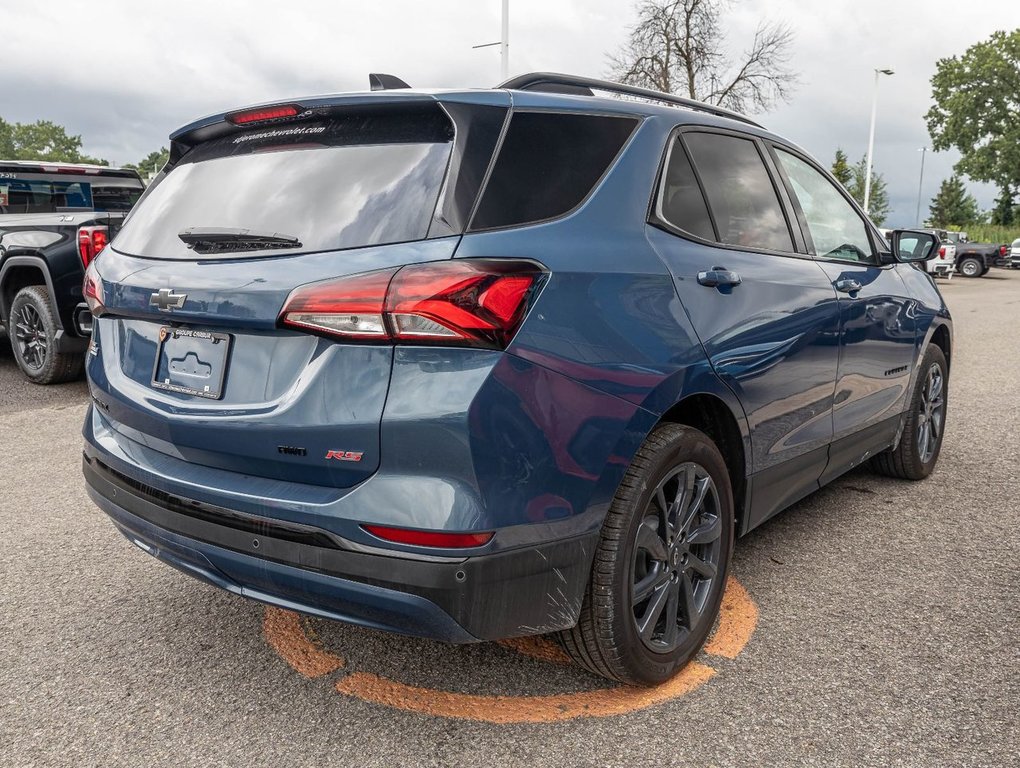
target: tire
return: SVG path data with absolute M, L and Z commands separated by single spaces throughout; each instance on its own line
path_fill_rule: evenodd
M 976 278 L 982 276 L 984 267 L 980 260 L 973 258 L 965 258 L 959 263 L 958 268 L 961 274 L 969 278 Z
M 939 458 L 945 430 L 948 395 L 948 366 L 942 350 L 934 344 L 930 344 L 923 357 L 900 442 L 896 447 L 874 456 L 871 463 L 873 469 L 880 474 L 896 478 L 916 481 L 929 477 Z M 932 381 L 933 369 L 941 379 L 937 395 L 932 399 Z M 923 436 L 925 424 L 929 430 L 928 440 L 935 442 L 926 444 Z
M 45 385 L 65 382 L 79 377 L 83 369 L 83 356 L 79 354 L 56 353 L 55 348 L 55 337 L 59 324 L 45 286 L 27 286 L 18 292 L 12 304 L 7 326 L 15 359 L 26 378 L 36 384 Z
M 559 641 L 574 661 L 595 674 L 627 684 L 650 685 L 661 683 L 676 674 L 702 647 L 719 613 L 734 537 L 733 496 L 725 460 L 707 435 L 691 427 L 667 423 L 655 429 L 635 456 L 618 489 L 605 519 L 577 626 L 559 633 Z

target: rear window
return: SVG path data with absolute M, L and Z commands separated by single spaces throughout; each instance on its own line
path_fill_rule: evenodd
M 609 167 L 639 122 L 635 118 L 544 112 L 514 112 L 498 157 L 471 225 L 473 231 L 527 224 L 559 217 L 571 211 L 585 199 Z
M 326 251 L 424 239 L 446 174 L 453 135 L 453 127 L 437 105 L 422 108 L 348 113 L 289 124 L 253 127 L 197 146 L 163 177 L 136 208 L 115 241 L 120 252 L 157 258 L 198 258 L 177 235 L 189 229 L 234 229 L 295 238 L 300 244 L 298 252 Z M 250 250 L 217 254 L 217 258 L 250 256 Z
M 91 211 L 128 211 L 139 198 L 143 191 L 141 184 L 130 185 L 114 182 L 16 178 L 18 179 L 0 179 L 0 213 L 23 214 L 65 212 L 82 210 Z

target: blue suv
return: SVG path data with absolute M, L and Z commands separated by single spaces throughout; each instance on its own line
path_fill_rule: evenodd
M 940 246 L 929 232 L 894 231 L 887 242 L 838 184 L 801 149 L 735 113 L 673 96 L 601 81 L 541 73 L 521 76 L 491 90 L 421 91 L 401 87 L 260 106 L 198 120 L 173 134 L 170 161 L 86 275 L 84 290 L 95 319 L 87 366 L 92 402 L 84 426 L 84 472 L 91 497 L 131 542 L 180 570 L 237 594 L 322 617 L 458 643 L 554 632 L 574 659 L 594 673 L 631 684 L 655 684 L 675 674 L 703 645 L 719 609 L 735 538 L 864 461 L 883 474 L 918 481 L 933 472 L 944 432 L 951 345 L 951 318 L 931 278 L 915 266 Z

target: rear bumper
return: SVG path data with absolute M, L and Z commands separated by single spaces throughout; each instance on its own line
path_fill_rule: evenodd
M 149 488 L 112 468 L 87 448 L 82 465 L 90 496 L 127 538 L 150 554 L 191 575 L 229 591 L 270 604 L 367 627 L 461 643 L 556 631 L 576 623 L 598 532 L 465 559 L 442 558 L 416 559 L 373 552 L 320 529 L 258 517 L 174 496 Z

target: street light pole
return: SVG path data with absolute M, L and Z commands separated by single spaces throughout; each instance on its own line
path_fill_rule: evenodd
M 508 77 L 509 65 L 509 0 L 502 0 L 501 48 L 501 81 L 506 81 Z
M 879 78 L 880 74 L 891 75 L 895 73 L 890 69 L 874 69 L 875 75 L 868 147 L 866 163 L 866 175 L 864 193 L 864 208 L 866 213 L 870 214 L 870 196 L 874 139 L 876 119 L 878 87 Z
M 925 157 L 927 149 L 926 145 L 918 150 L 922 153 L 921 157 L 921 161 L 919 181 L 917 203 L 917 210 L 915 216 L 918 227 L 924 225 L 920 218 L 920 211 L 922 195 L 923 178 Z

